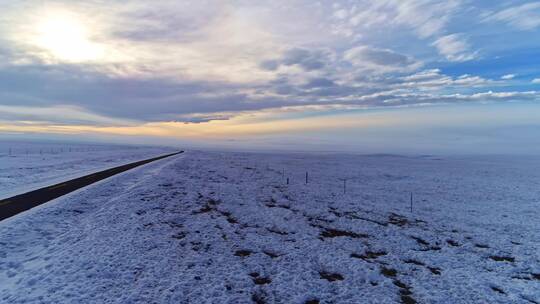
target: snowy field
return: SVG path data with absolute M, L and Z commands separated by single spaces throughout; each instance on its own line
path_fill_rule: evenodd
M 226 153 L 189 151 L 184 154 L 155 162 L 126 172 L 4 221 L 0 223 L 0 303 L 442 303 L 540 303 L 540 158 L 508 157 L 405 157 L 385 155 L 366 156 Z M 305 183 L 305 171 L 309 173 L 309 183 Z M 409 204 L 413 192 L 413 209 Z
M 54 143 L 38 143 L 10 141 L 0 141 L 0 199 L 15 195 L 84 175 L 119 165 L 156 156 L 173 151 L 173 149 L 157 147 L 146 147 L 114 145 Z

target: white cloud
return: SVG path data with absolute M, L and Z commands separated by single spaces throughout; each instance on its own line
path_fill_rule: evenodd
M 536 78 L 532 80 L 532 83 L 536 84 L 540 84 L 540 78 Z
M 538 99 L 540 92 L 536 91 L 530 91 L 520 92 L 516 91 L 506 92 L 497 92 L 487 91 L 489 92 L 477 93 L 468 96 L 468 98 L 473 99 L 487 100 L 492 99 L 515 100 L 526 99 Z
M 506 23 L 511 26 L 518 29 L 523 30 L 532 30 L 540 26 L 540 2 L 533 2 L 531 3 L 526 3 L 521 5 L 508 8 L 500 11 L 487 14 L 483 21 L 487 22 L 490 21 L 498 21 Z
M 404 81 L 409 82 L 419 82 L 428 81 L 436 79 L 439 79 L 442 75 L 440 74 L 441 70 L 439 69 L 431 69 L 427 70 L 421 71 L 412 75 L 409 75 L 402 78 Z
M 345 19 L 348 15 L 348 11 L 343 9 L 338 9 L 340 10 L 335 11 L 333 14 L 334 17 L 338 19 Z
M 506 80 L 510 80 L 516 77 L 516 75 L 514 74 L 508 74 L 501 76 L 501 79 Z
M 410 75 L 401 78 L 402 82 L 396 85 L 396 87 L 406 87 L 421 90 L 438 90 L 450 87 L 483 87 L 494 84 L 495 81 L 472 75 L 465 74 L 455 78 L 442 74 L 439 69 L 429 69 L 431 70 L 426 70 Z
M 457 0 L 441 1 L 424 1 L 412 0 L 406 1 L 400 0 L 390 1 L 391 2 L 398 7 L 398 13 L 395 20 L 398 23 L 407 24 L 416 30 L 420 37 L 426 38 L 434 35 L 442 31 L 453 15 L 460 7 L 462 1 Z
M 436 40 L 432 45 L 436 47 L 441 55 L 445 56 L 447 60 L 460 62 L 474 59 L 476 56 L 476 52 L 470 52 L 468 43 L 462 34 L 451 34 L 442 37 Z
M 424 38 L 433 36 L 441 32 L 455 13 L 459 10 L 462 1 L 458 0 L 434 1 L 402 0 L 380 0 L 378 1 L 354 1 L 346 12 L 342 6 L 334 12 L 334 17 L 340 21 L 344 20 L 346 23 L 340 23 L 338 26 L 341 32 L 347 33 L 352 30 L 375 28 L 406 27 L 413 30 L 419 37 Z M 348 15 L 347 19 L 344 18 Z
M 532 91 L 520 92 L 516 91 L 502 92 L 496 92 L 488 91 L 479 93 L 467 94 L 458 93 L 452 94 L 414 94 L 416 93 L 388 95 L 379 94 L 378 98 L 383 99 L 378 102 L 382 104 L 385 103 L 392 106 L 407 105 L 424 105 L 444 103 L 475 102 L 487 102 L 500 101 L 498 102 L 511 101 L 540 100 L 540 91 Z
M 463 76 L 460 76 L 456 79 L 453 82 L 454 85 L 468 86 L 473 87 L 479 86 L 483 86 L 494 83 L 479 76 L 465 75 L 461 75 Z

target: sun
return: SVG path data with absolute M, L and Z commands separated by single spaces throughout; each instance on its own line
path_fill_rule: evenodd
M 105 53 L 104 47 L 99 43 L 92 41 L 92 34 L 89 29 L 76 15 L 65 12 L 56 12 L 44 15 L 34 26 L 34 33 L 32 41 L 34 45 L 48 53 L 54 58 L 61 61 L 75 62 L 97 61 L 104 57 Z

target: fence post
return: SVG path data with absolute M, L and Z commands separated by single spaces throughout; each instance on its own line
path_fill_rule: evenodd
M 411 191 L 410 196 L 410 210 L 412 214 L 413 211 L 413 194 Z

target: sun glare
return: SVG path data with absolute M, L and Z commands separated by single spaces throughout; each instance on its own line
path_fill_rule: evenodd
M 54 13 L 46 16 L 35 25 L 35 39 L 32 40 L 36 46 L 46 51 L 56 59 L 71 62 L 77 62 L 94 61 L 98 60 L 104 56 L 104 47 L 101 45 L 91 40 L 91 34 L 88 28 L 74 16 L 66 13 Z

